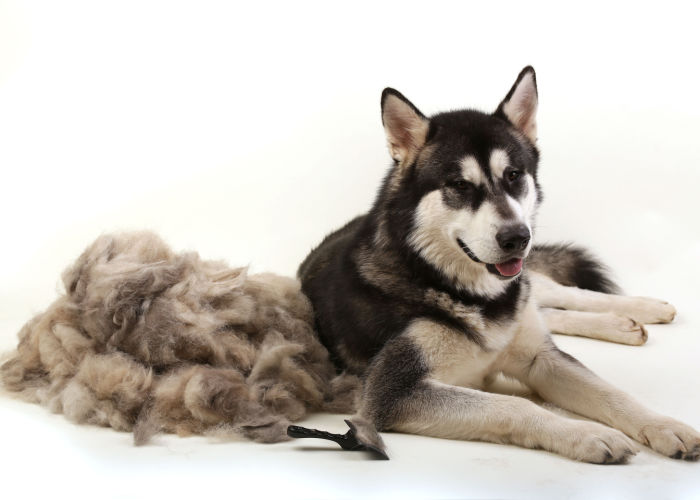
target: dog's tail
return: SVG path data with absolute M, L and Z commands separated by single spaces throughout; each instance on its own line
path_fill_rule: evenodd
M 620 293 L 620 288 L 612 279 L 608 268 L 588 251 L 580 247 L 570 244 L 543 244 L 535 245 L 528 259 L 528 268 L 547 276 L 560 284 L 605 293 Z

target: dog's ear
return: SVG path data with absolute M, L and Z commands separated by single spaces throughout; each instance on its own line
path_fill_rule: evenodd
M 528 137 L 535 144 L 537 137 L 536 114 L 538 103 L 538 97 L 535 71 L 531 66 L 527 66 L 521 71 L 512 87 L 504 99 L 500 104 L 495 114 L 500 115 L 505 118 Z
M 381 101 L 382 121 L 386 134 L 390 155 L 398 164 L 406 164 L 412 162 L 418 152 L 425 142 L 429 126 L 429 120 L 409 101 L 399 92 L 391 88 L 385 88 L 382 94 Z

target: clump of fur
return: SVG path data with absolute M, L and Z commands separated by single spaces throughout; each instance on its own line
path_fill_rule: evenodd
M 353 412 L 360 382 L 355 376 L 336 374 L 327 352 L 314 335 L 312 307 L 296 280 L 272 274 L 247 275 L 245 268 L 230 269 L 224 263 L 202 260 L 194 253 L 174 253 L 153 233 L 130 233 L 101 236 L 62 275 L 66 292 L 44 312 L 31 319 L 19 332 L 19 347 L 0 368 L 0 378 L 7 389 L 64 414 L 73 421 L 108 426 L 118 430 L 133 431 L 136 444 L 141 444 L 160 431 L 183 435 L 230 430 L 263 443 L 286 440 L 286 425 L 313 410 Z

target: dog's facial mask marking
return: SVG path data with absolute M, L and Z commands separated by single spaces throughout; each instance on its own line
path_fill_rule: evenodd
M 413 147 L 398 149 L 397 161 L 412 161 L 417 173 L 410 179 L 421 198 L 415 211 L 414 226 L 408 241 L 422 256 L 449 277 L 467 282 L 476 289 L 501 289 L 498 285 L 488 286 L 489 277 L 479 281 L 478 275 L 490 273 L 501 279 L 509 279 L 519 275 L 525 258 L 531 247 L 532 231 L 538 198 L 536 179 L 537 153 L 535 148 L 537 95 L 534 71 L 525 67 L 495 113 L 491 115 L 470 111 L 442 113 L 427 119 L 401 95 L 390 94 L 391 100 L 384 99 L 384 122 L 390 144 L 396 144 L 400 135 L 387 126 L 387 102 L 403 111 L 399 115 L 413 118 L 402 122 L 420 124 L 420 141 L 403 141 Z M 424 126 L 429 130 L 423 136 Z M 403 128 L 404 137 L 409 129 Z
M 466 255 L 474 262 L 486 264 L 486 269 L 500 277 L 511 278 L 519 274 L 522 269 L 523 261 L 531 247 L 531 232 L 537 196 L 532 175 L 511 166 L 507 153 L 500 149 L 495 149 L 490 156 L 489 166 L 491 174 L 489 181 L 474 189 L 481 192 L 479 205 L 474 203 L 461 207 L 452 207 L 451 219 L 454 226 L 453 236 Z

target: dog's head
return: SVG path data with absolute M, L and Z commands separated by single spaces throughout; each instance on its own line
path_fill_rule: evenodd
M 382 94 L 382 117 L 390 152 L 395 164 L 388 178 L 386 189 L 394 192 L 393 199 L 413 199 L 411 223 L 406 229 L 407 243 L 427 261 L 446 275 L 479 292 L 488 294 L 502 289 L 504 282 L 519 275 L 531 247 L 534 218 L 540 195 L 537 177 L 538 152 L 536 146 L 536 110 L 538 100 L 535 73 L 530 66 L 521 72 L 510 90 L 495 112 L 491 114 L 470 110 L 453 111 L 426 117 L 398 91 L 388 88 Z

